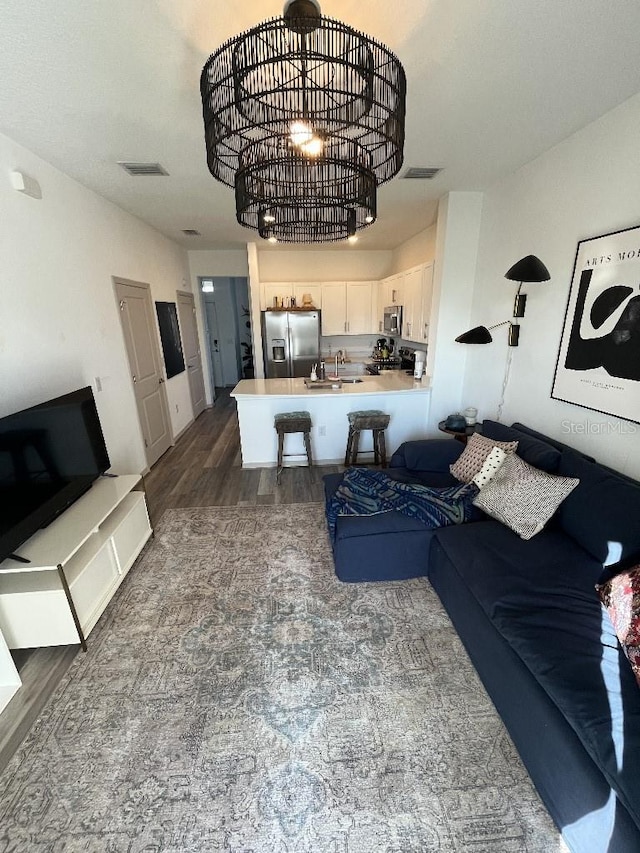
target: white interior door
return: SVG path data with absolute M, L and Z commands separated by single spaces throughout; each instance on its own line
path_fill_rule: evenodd
M 159 347 L 149 285 L 113 278 L 114 285 L 119 307 L 119 311 L 145 448 L 147 463 L 150 468 L 172 444 L 168 405 L 161 364 Z
M 188 374 L 189 386 L 192 403 L 194 419 L 205 409 L 205 392 L 201 357 L 197 331 L 195 311 L 195 303 L 193 295 L 187 292 L 177 291 L 177 300 L 180 329 Z

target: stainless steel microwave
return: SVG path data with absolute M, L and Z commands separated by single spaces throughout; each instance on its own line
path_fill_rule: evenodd
M 392 305 L 394 306 L 385 307 L 383 315 L 383 330 L 386 334 L 400 337 L 402 332 L 402 306 Z

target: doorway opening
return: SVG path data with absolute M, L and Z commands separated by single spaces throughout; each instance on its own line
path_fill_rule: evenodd
M 251 327 L 248 282 L 247 277 L 215 277 L 200 277 L 199 286 L 202 303 L 213 400 L 217 397 L 216 389 L 233 387 L 242 379 L 254 379 L 253 339 Z

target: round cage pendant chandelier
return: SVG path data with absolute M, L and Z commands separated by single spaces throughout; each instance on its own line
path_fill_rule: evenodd
M 314 0 L 291 0 L 282 17 L 271 19 L 226 42 L 206 63 L 200 78 L 208 165 L 213 176 L 235 190 L 237 221 L 265 238 L 278 241 L 317 243 L 344 239 L 376 221 L 376 186 L 391 179 L 400 170 L 403 158 L 406 80 L 401 63 L 385 46 L 339 22 L 322 16 Z

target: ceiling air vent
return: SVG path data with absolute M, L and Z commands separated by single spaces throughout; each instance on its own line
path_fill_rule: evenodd
M 168 176 L 169 173 L 158 163 L 128 162 L 118 161 L 118 164 L 129 174 L 133 176 Z
M 442 171 L 442 167 L 409 167 L 401 177 L 405 179 L 410 179 L 427 180 L 432 179 Z
M 201 236 L 201 232 L 195 229 L 187 228 L 189 229 L 183 229 L 181 232 L 187 236 Z

